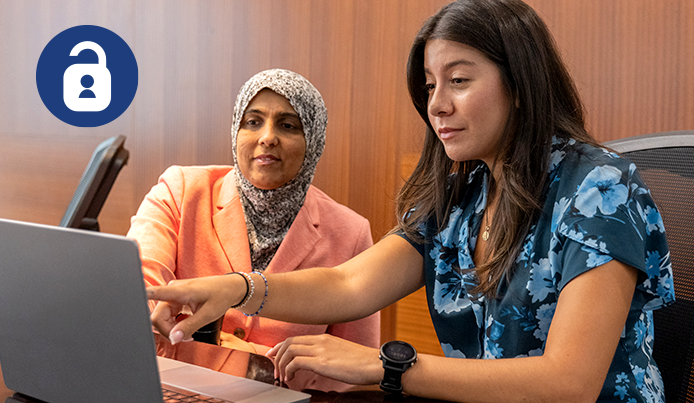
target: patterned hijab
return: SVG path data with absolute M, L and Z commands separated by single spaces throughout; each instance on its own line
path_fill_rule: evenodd
M 327 121 L 327 110 L 321 95 L 311 83 L 299 74 L 281 69 L 274 69 L 260 72 L 247 81 L 241 89 L 236 100 L 231 131 L 235 177 L 244 213 L 250 246 L 252 270 L 264 271 L 276 252 L 302 206 L 315 173 L 316 166 L 324 149 Z M 266 190 L 257 188 L 248 181 L 238 168 L 237 145 L 237 136 L 243 115 L 248 105 L 258 92 L 267 88 L 285 97 L 300 117 L 306 142 L 306 150 L 303 164 L 295 177 L 284 185 L 276 189 Z

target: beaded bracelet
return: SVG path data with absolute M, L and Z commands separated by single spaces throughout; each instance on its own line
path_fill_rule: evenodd
M 244 313 L 245 316 L 250 317 L 256 316 L 260 313 L 263 308 L 265 303 L 266 303 L 268 294 L 268 283 L 266 278 L 262 272 L 255 271 L 251 273 L 259 274 L 264 281 L 265 285 L 265 291 L 263 300 L 260 306 L 256 312 L 252 314 L 248 314 Z M 252 289 L 254 288 L 253 283 L 251 278 Z M 254 291 L 251 291 L 251 296 L 253 292 Z M 250 275 L 248 275 L 248 278 L 250 278 Z
M 238 304 L 231 306 L 232 309 L 241 308 L 245 306 L 249 302 L 252 297 L 254 293 L 254 283 L 251 277 L 248 273 L 240 272 L 228 273 L 231 274 L 236 274 L 240 275 L 244 278 L 246 285 L 246 293 L 244 297 Z

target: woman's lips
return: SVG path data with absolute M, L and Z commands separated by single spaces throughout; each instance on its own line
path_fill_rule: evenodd
M 254 160 L 258 162 L 259 164 L 263 165 L 267 165 L 280 161 L 280 159 L 273 155 L 267 154 L 263 154 L 258 156 L 254 157 Z
M 441 140 L 445 140 L 449 139 L 453 137 L 459 132 L 463 130 L 462 128 L 457 128 L 443 127 L 439 129 L 438 130 L 439 135 L 441 139 Z

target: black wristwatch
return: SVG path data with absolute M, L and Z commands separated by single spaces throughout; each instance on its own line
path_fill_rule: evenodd
M 417 361 L 417 354 L 415 348 L 408 343 L 401 341 L 391 341 L 381 345 L 379 357 L 383 362 L 384 374 L 384 378 L 380 383 L 380 387 L 384 392 L 398 394 L 402 393 L 401 375 Z

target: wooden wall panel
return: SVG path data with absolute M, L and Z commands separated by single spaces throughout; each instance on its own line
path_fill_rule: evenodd
M 694 2 L 685 0 L 666 0 L 655 2 L 644 0 L 588 0 L 584 1 L 564 0 L 527 0 L 545 20 L 552 31 L 581 92 L 587 109 L 589 126 L 598 139 L 605 141 L 659 131 L 691 129 L 694 125 L 694 51 L 690 44 L 694 38 Z
M 394 225 L 393 198 L 415 164 L 421 147 L 423 124 L 408 101 L 405 79 L 405 65 L 410 45 L 422 22 L 448 1 L 442 0 L 217 0 L 202 1 L 124 0 L 0 1 L 0 217 L 58 224 L 94 147 L 106 137 L 125 133 L 131 158 L 118 179 L 100 218 L 104 232 L 124 234 L 142 198 L 166 167 L 175 164 L 231 164 L 230 124 L 234 100 L 240 86 L 259 70 L 278 67 L 293 69 L 311 80 L 324 96 L 329 112 L 327 145 L 313 183 L 337 200 L 369 218 L 376 240 Z M 589 126 L 599 140 L 604 141 L 651 132 L 694 128 L 694 20 L 694 2 L 687 0 L 528 0 L 549 25 L 585 101 Z M 129 109 L 115 121 L 98 128 L 75 128 L 56 119 L 42 104 L 35 86 L 35 67 L 45 43 L 64 29 L 81 24 L 96 24 L 117 32 L 133 49 L 139 66 L 139 90 Z M 384 311 L 384 340 L 396 337 L 414 342 L 422 351 L 438 353 L 421 291 Z M 408 325 L 408 318 L 424 324 L 419 328 Z

